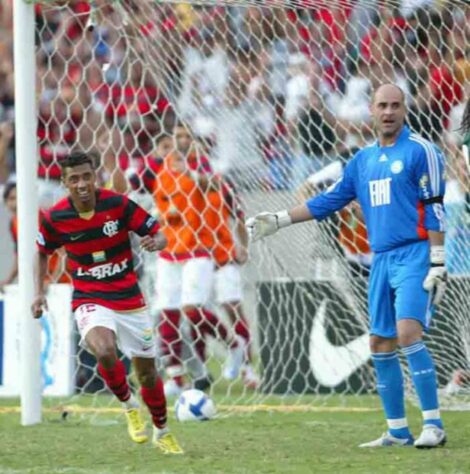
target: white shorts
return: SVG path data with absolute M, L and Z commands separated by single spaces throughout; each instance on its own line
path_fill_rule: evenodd
M 199 257 L 181 261 L 171 261 L 161 258 L 157 259 L 157 280 L 156 284 L 157 300 L 157 307 L 159 310 L 166 309 L 178 309 L 188 305 L 202 306 L 209 302 L 213 283 L 214 273 L 214 262 L 208 257 Z
M 88 350 L 85 338 L 88 332 L 95 327 L 105 327 L 115 332 L 117 345 L 123 354 L 130 359 L 134 357 L 147 358 L 156 358 L 156 349 L 155 340 L 150 317 L 146 309 L 129 312 L 118 312 L 102 306 L 93 304 L 84 304 L 77 308 L 74 313 L 75 318 L 81 338 L 80 345 L 84 348 Z
M 242 282 L 240 268 L 238 264 L 233 263 L 229 263 L 216 270 L 215 275 L 216 300 L 218 304 L 227 303 L 238 302 L 242 300 Z

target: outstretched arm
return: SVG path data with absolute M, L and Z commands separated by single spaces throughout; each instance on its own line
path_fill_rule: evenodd
M 273 234 L 278 230 L 289 225 L 315 219 L 320 221 L 325 218 L 344 207 L 351 201 L 356 198 L 355 179 L 356 169 L 355 158 L 346 165 L 344 170 L 343 177 L 339 179 L 325 192 L 310 199 L 306 202 L 289 210 L 285 210 L 274 213 L 263 212 L 248 220 L 246 224 L 253 242 L 267 236 Z
M 289 210 L 285 210 L 274 213 L 266 212 L 261 213 L 247 220 L 246 225 L 249 234 L 253 242 L 265 237 L 273 234 L 279 230 L 292 224 L 313 220 L 315 218 L 305 203 Z

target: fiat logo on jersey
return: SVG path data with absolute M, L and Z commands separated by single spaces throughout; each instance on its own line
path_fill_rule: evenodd
M 112 237 L 118 233 L 118 220 L 113 220 L 111 221 L 107 221 L 103 226 L 103 232 L 106 236 L 111 237 Z

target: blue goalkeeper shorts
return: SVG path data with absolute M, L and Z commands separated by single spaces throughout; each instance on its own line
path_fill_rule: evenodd
M 397 321 L 401 319 L 414 319 L 420 322 L 424 330 L 428 330 L 433 310 L 430 293 L 423 288 L 423 282 L 430 268 L 429 253 L 429 244 L 427 240 L 403 246 L 386 252 L 375 254 L 373 261 L 369 281 L 368 297 L 370 320 L 370 334 L 387 338 L 397 338 Z

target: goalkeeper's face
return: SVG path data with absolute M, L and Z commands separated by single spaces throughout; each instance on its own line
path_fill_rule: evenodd
M 77 166 L 66 168 L 63 177 L 63 182 L 68 191 L 73 202 L 81 207 L 86 206 L 90 206 L 94 207 L 96 186 L 96 175 L 94 170 L 88 162 Z
M 377 89 L 372 100 L 371 110 L 377 132 L 379 136 L 386 138 L 392 138 L 397 136 L 403 127 L 406 115 L 406 108 L 404 99 L 404 95 L 401 89 L 392 84 L 386 84 Z

